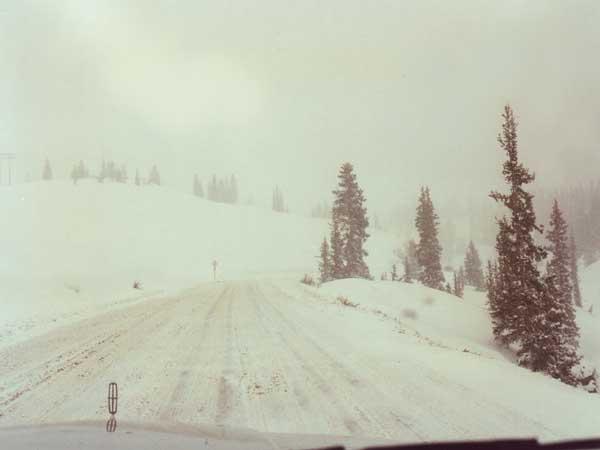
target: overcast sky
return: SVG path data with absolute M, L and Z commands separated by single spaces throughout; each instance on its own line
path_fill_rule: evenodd
M 0 151 L 16 151 L 22 178 L 26 171 L 39 178 L 43 159 L 48 156 L 57 175 L 66 177 L 74 160 L 85 159 L 94 171 L 103 157 L 126 162 L 130 172 L 157 164 L 166 183 L 190 189 L 194 171 L 206 180 L 211 174 L 237 173 L 243 197 L 250 194 L 259 202 L 270 202 L 271 187 L 280 184 L 292 210 L 305 210 L 321 199 L 328 199 L 340 162 L 353 161 L 372 208 L 381 210 L 391 198 L 414 197 L 420 184 L 431 184 L 434 197 L 476 188 L 486 191 L 498 178 L 500 154 L 495 141 L 503 105 L 510 101 L 519 119 L 522 156 L 537 173 L 540 185 L 556 185 L 597 176 L 600 165 L 600 2 L 596 1 L 335 1 L 224 1 L 66 1 L 3 1 L 0 7 Z

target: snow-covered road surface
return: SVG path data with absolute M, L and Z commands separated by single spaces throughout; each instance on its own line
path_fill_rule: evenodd
M 402 442 L 451 439 L 538 436 L 544 439 L 588 436 L 600 430 L 600 399 L 536 374 L 530 374 L 506 361 L 466 353 L 432 343 L 408 332 L 398 321 L 327 301 L 314 291 L 294 282 L 261 280 L 203 284 L 173 297 L 157 298 L 106 313 L 0 349 L 0 426 L 107 419 L 106 392 L 108 383 L 115 380 L 120 387 L 119 420 L 166 424 L 176 422 L 194 425 L 218 425 L 281 433 L 324 434 L 376 437 Z M 564 416 L 564 402 L 577 421 L 571 424 Z

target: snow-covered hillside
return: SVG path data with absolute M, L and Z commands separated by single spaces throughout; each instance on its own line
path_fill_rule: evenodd
M 298 276 L 316 269 L 319 244 L 328 231 L 327 221 L 245 206 L 233 206 L 211 202 L 164 187 L 140 186 L 112 183 L 52 181 L 32 183 L 0 188 L 0 281 L 0 337 L 26 330 L 49 321 L 59 321 L 67 315 L 91 313 L 109 303 L 125 304 L 161 292 L 191 286 L 203 280 L 212 279 L 212 260 L 218 260 L 218 277 L 222 279 L 285 275 Z M 394 237 L 374 230 L 368 244 L 370 254 L 369 261 L 374 273 L 390 268 L 393 249 L 399 244 Z M 143 290 L 133 290 L 135 280 L 142 282 Z
M 493 341 L 492 328 L 486 302 L 486 294 L 467 287 L 464 300 L 449 294 L 427 288 L 417 283 L 411 284 L 392 282 L 369 282 L 364 280 L 354 279 L 352 280 L 340 280 L 325 284 L 320 289 L 321 293 L 335 298 L 344 297 L 361 309 L 398 320 L 406 328 L 435 345 L 475 354 L 500 360 L 512 359 L 508 353 L 504 353 Z M 580 346 L 586 361 L 586 365 L 600 368 L 600 317 L 583 309 L 577 309 L 577 320 L 580 330 Z M 593 288 L 585 283 L 587 293 Z M 586 275 L 585 280 L 592 279 Z

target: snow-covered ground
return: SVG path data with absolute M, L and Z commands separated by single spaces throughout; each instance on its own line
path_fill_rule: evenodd
M 493 344 L 484 296 L 468 289 L 464 300 L 414 284 L 346 279 L 311 288 L 298 282 L 299 274 L 314 270 L 319 243 L 327 229 L 326 222 L 251 208 L 216 204 L 162 188 L 53 182 L 31 184 L 0 190 L 0 201 L 9 213 L 0 223 L 3 253 L 0 262 L 0 427 L 62 422 L 106 420 L 106 388 L 111 380 L 120 383 L 119 421 L 176 427 L 186 426 L 300 435 L 347 436 L 407 442 L 458 439 L 535 436 L 547 440 L 597 436 L 600 429 L 600 398 L 521 368 Z M 585 357 L 600 366 L 600 324 L 598 313 L 577 312 Z M 388 269 L 397 239 L 375 232 L 369 243 L 371 271 L 375 274 Z M 594 302 L 600 268 L 599 264 L 582 272 L 582 290 L 587 304 Z M 212 258 L 220 259 L 221 282 L 210 282 Z M 145 285 L 141 292 L 130 287 L 136 278 Z M 316 436 L 310 445 L 334 443 Z
M 451 324 L 444 330 L 426 331 L 449 310 L 460 301 L 444 294 L 407 289 L 400 283 L 347 280 L 319 289 L 280 279 L 202 284 L 177 296 L 153 299 L 75 323 L 0 350 L 0 426 L 106 419 L 106 386 L 111 380 L 120 383 L 119 420 L 147 423 L 182 423 L 192 425 L 213 425 L 281 433 L 369 436 L 404 442 L 454 439 L 538 436 L 545 440 L 596 435 L 600 422 L 600 398 L 522 369 L 485 346 L 485 340 L 464 333 L 454 337 Z M 412 318 L 390 314 L 397 309 L 388 304 L 389 313 L 372 311 L 382 298 L 380 288 L 401 305 L 405 302 L 415 308 L 420 301 L 424 307 Z M 336 299 L 339 289 L 353 292 L 358 307 L 344 306 Z M 359 294 L 370 291 L 371 305 Z M 445 321 L 452 324 L 458 317 L 452 314 Z M 424 323 L 422 328 L 414 326 L 421 316 Z M 569 410 L 570 421 L 564 418 L 565 408 Z
M 301 273 L 315 271 L 320 242 L 328 232 L 327 221 L 245 206 L 235 206 L 211 202 L 164 187 L 127 185 L 84 180 L 75 185 L 66 181 L 38 182 L 0 188 L 1 214 L 0 229 L 0 345 L 48 329 L 54 325 L 94 315 L 109 305 L 121 305 L 177 290 L 212 278 L 212 260 L 218 260 L 218 277 L 222 279 L 290 275 L 300 278 Z M 376 273 L 391 268 L 393 249 L 400 244 L 394 236 L 373 230 L 369 243 L 370 263 Z M 143 290 L 132 289 L 135 280 L 142 282 Z

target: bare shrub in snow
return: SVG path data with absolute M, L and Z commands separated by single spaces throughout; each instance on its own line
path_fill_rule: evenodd
M 423 299 L 423 304 L 428 305 L 433 305 L 435 301 L 434 297 L 428 296 Z
M 403 317 L 411 319 L 416 320 L 418 316 L 417 312 L 413 309 L 412 309 L 406 308 L 408 309 L 403 309 L 402 312 Z
M 140 281 L 139 280 L 135 280 L 133 284 L 133 288 L 136 289 L 142 289 L 142 286 Z
M 359 305 L 356 303 L 351 302 L 347 297 L 343 296 L 338 296 L 337 298 L 338 302 L 345 306 L 347 306 L 355 308 Z
M 305 274 L 301 280 L 300 279 L 301 283 L 312 286 L 316 286 L 314 285 L 316 284 L 312 276 L 308 274 Z

